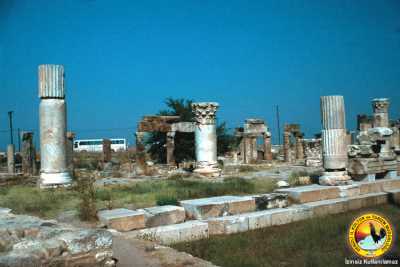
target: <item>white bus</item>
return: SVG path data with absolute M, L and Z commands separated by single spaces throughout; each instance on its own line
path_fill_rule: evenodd
M 87 139 L 83 140 L 75 140 L 74 143 L 74 151 L 79 152 L 83 151 L 90 152 L 102 152 L 103 150 L 103 139 Z M 110 139 L 111 143 L 111 150 L 115 152 L 120 151 L 126 151 L 127 149 L 127 144 L 126 139 Z

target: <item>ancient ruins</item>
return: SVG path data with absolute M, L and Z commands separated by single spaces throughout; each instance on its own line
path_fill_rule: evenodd
M 244 127 L 236 128 L 236 132 L 235 135 L 240 138 L 239 152 L 239 158 L 243 163 L 248 164 L 256 163 L 260 160 L 272 161 L 272 152 L 271 135 L 265 122 L 261 119 L 247 119 L 245 122 Z M 263 141 L 263 157 L 261 158 L 258 157 L 258 151 L 257 138 L 261 137 Z
M 306 138 L 299 123 L 284 123 L 282 144 L 273 144 L 272 133 L 265 119 L 257 118 L 246 119 L 243 126 L 235 128 L 231 150 L 224 154 L 218 153 L 217 112 L 221 105 L 215 102 L 193 102 L 190 107 L 193 113 L 193 121 L 183 121 L 179 115 L 145 115 L 138 123 L 135 134 L 136 146 L 127 151 L 116 151 L 112 149 L 112 139 L 107 137 L 100 139 L 101 152 L 76 151 L 74 141 L 80 132 L 67 131 L 64 79 L 64 68 L 60 65 L 39 65 L 39 96 L 40 146 L 38 150 L 34 145 L 34 133 L 29 131 L 22 132 L 22 149 L 16 153 L 14 144 L 8 144 L 6 168 L 0 176 L 4 185 L 18 184 L 16 177 L 35 182 L 40 190 L 69 189 L 80 181 L 80 192 L 87 188 L 85 203 L 90 203 L 89 197 L 95 197 L 95 189 L 116 185 L 122 188 L 148 180 L 165 181 L 210 181 L 219 183 L 235 178 L 248 180 L 263 179 L 275 182 L 272 191 L 256 194 L 229 194 L 183 199 L 168 199 L 156 206 L 136 207 L 134 202 L 122 207 L 114 203 L 112 197 L 103 196 L 107 202 L 106 208 L 97 209 L 94 203 L 97 222 L 83 228 L 65 225 L 54 220 L 45 220 L 31 216 L 14 214 L 8 207 L 0 208 L 0 229 L 0 249 L 0 266 L 19 266 L 34 258 L 37 264 L 88 264 L 92 266 L 115 266 L 117 261 L 112 246 L 112 238 L 121 242 L 154 242 L 165 245 L 208 238 L 215 235 L 231 234 L 299 221 L 319 216 L 350 211 L 391 202 L 400 204 L 400 120 L 389 120 L 390 99 L 378 98 L 372 100 L 372 115 L 357 115 L 357 131 L 347 131 L 344 96 L 320 96 L 321 120 L 321 131 L 312 138 Z M 194 168 L 188 168 L 175 160 L 177 134 L 189 134 L 194 140 L 195 161 L 189 162 Z M 147 136 L 152 133 L 160 133 L 165 136 L 165 144 L 158 144 L 165 149 L 167 163 L 154 161 L 149 154 Z M 204 266 L 214 266 L 197 259 Z M 174 255 L 180 259 L 189 257 Z

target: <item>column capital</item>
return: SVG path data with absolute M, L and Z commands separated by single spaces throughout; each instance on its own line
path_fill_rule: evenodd
M 375 98 L 377 99 L 373 99 L 372 102 L 373 112 L 376 113 L 387 113 L 389 108 L 390 102 L 388 98 Z
M 196 103 L 192 103 L 192 106 L 193 112 L 195 116 L 195 120 L 197 124 L 204 124 L 202 125 L 211 124 L 215 124 L 216 118 L 216 113 L 219 106 L 219 104 L 215 102 L 200 102 Z

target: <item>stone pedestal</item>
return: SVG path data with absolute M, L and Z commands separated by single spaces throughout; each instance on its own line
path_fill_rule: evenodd
M 64 88 L 64 68 L 60 65 L 39 65 L 39 96 L 41 100 L 40 105 L 40 136 L 41 164 L 40 187 L 66 186 L 71 184 L 71 177 L 67 170 L 66 147 L 66 108 Z
M 221 171 L 218 167 L 217 156 L 217 147 L 216 124 L 216 112 L 219 106 L 218 103 L 208 102 L 204 102 L 200 103 L 193 103 L 192 107 L 195 117 L 196 124 L 195 127 L 195 144 L 196 164 L 196 168 L 194 172 L 203 176 L 212 177 L 219 176 Z
M 346 170 L 348 162 L 347 147 L 346 136 L 344 100 L 342 96 L 321 96 L 322 136 L 323 166 L 325 171 L 319 182 L 324 185 L 338 185 L 351 183 L 351 179 L 348 175 Z
M 9 144 L 7 148 L 7 160 L 8 174 L 9 174 L 13 175 L 15 172 L 15 149 L 13 144 Z

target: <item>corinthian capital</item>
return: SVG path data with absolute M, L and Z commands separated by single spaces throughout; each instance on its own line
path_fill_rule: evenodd
M 388 111 L 389 105 L 390 103 L 388 98 L 381 98 L 377 99 L 373 99 L 372 101 L 373 109 L 374 113 L 387 113 Z
M 219 106 L 219 104 L 214 102 L 201 102 L 197 103 L 193 103 L 192 105 L 192 109 L 195 116 L 195 120 L 197 124 L 215 124 L 216 112 Z

